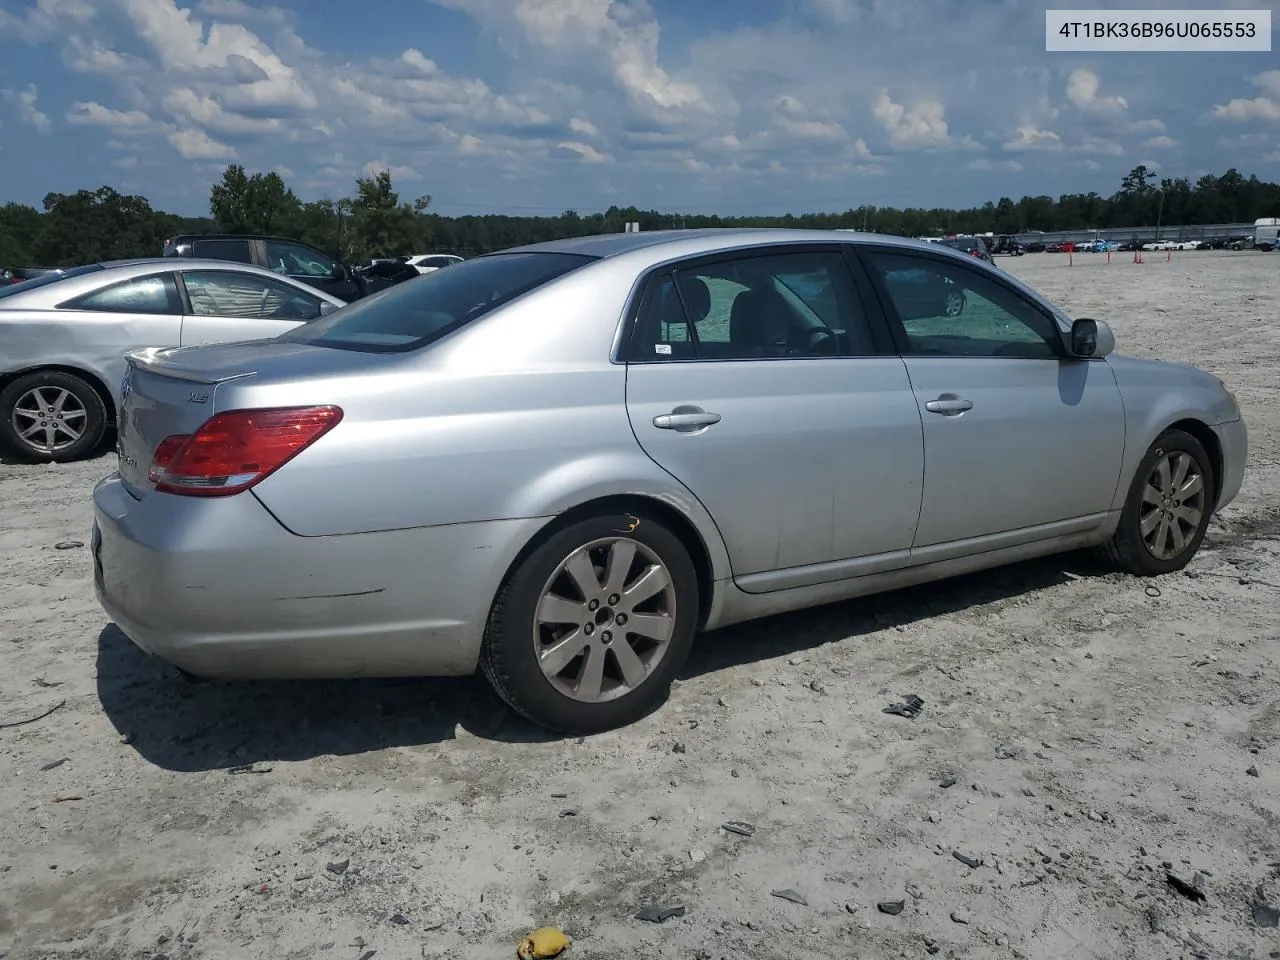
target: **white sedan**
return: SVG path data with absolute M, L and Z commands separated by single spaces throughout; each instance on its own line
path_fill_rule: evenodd
M 444 267 L 461 262 L 464 258 L 456 255 L 438 254 L 423 254 L 408 257 L 406 262 L 417 269 L 420 274 L 425 274 Z

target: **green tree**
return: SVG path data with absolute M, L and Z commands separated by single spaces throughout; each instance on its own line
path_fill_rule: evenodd
M 40 212 L 26 204 L 8 203 L 0 207 L 0 266 L 26 266 L 33 265 L 33 253 L 36 239 L 42 227 L 43 218 Z
M 211 214 L 221 229 L 228 232 L 261 234 L 288 233 L 298 227 L 303 205 L 277 172 L 247 174 L 241 165 L 234 164 L 227 167 L 220 182 L 211 187 L 210 200 Z
M 424 215 L 430 203 L 430 196 L 421 196 L 412 204 L 401 204 L 398 193 L 393 189 L 390 172 L 384 169 L 368 177 L 356 177 L 357 192 L 351 203 L 352 227 L 356 253 L 361 258 L 385 257 L 411 254 L 419 251 L 427 241 L 428 224 Z
M 166 219 L 154 211 L 146 199 L 140 196 L 122 195 L 112 188 L 104 186 L 95 191 L 82 190 L 70 195 L 51 193 L 44 198 L 45 215 L 32 251 L 34 259 L 48 265 L 64 266 L 109 260 L 161 255 L 165 235 Z

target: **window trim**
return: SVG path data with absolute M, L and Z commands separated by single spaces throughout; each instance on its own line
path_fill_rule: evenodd
M 646 365 L 832 360 L 865 360 L 897 355 L 897 348 L 878 302 L 869 298 L 872 292 L 865 277 L 860 276 L 851 259 L 852 242 L 835 240 L 828 242 L 807 241 L 744 246 L 672 259 L 645 269 L 635 281 L 625 308 L 623 325 L 610 356 L 610 363 Z M 860 308 L 871 336 L 874 353 L 859 357 L 838 354 L 834 356 L 731 358 L 715 357 L 659 358 L 639 355 L 638 337 L 640 312 L 651 284 L 659 282 L 662 277 L 707 266 L 753 257 L 765 257 L 806 253 L 831 253 L 843 261 L 855 308 Z M 685 321 L 690 330 L 691 340 L 696 343 L 696 333 L 685 309 Z M 686 305 L 678 283 L 674 284 L 683 309 Z
M 1054 352 L 1053 360 L 1071 359 L 1063 332 L 1056 316 L 989 269 L 976 268 L 963 258 L 976 259 L 968 256 L 952 256 L 909 247 L 874 243 L 851 244 L 879 304 L 879 310 L 893 338 L 898 354 L 904 358 L 933 356 L 917 352 L 913 347 L 894 302 L 870 262 L 870 256 L 876 254 L 913 257 L 922 261 L 939 263 L 960 270 L 979 274 L 1044 318 L 1057 335 L 1050 344 Z M 972 355 L 949 356 L 936 359 L 978 360 L 1044 360 L 1048 358 Z
M 218 274 L 252 278 L 263 282 L 280 284 L 292 290 L 295 295 L 313 297 L 321 307 L 326 301 L 310 289 L 302 289 L 306 285 L 289 283 L 281 279 L 281 275 L 274 274 L 270 277 L 263 277 L 258 274 L 226 269 L 192 267 L 174 271 L 182 304 L 184 317 L 193 317 L 230 320 L 267 320 L 284 323 L 305 323 L 310 321 L 293 318 L 251 317 L 231 317 L 227 316 L 195 313 L 185 280 L 185 274 Z M 314 320 L 325 315 L 321 311 Z
M 194 237 L 190 244 L 191 253 L 189 259 L 203 259 L 254 266 L 261 266 L 255 238 L 213 236 Z M 204 255 L 199 252 L 198 247 L 199 243 L 210 243 L 210 242 L 233 243 L 243 243 L 247 246 L 250 260 L 246 261 L 233 260 L 223 257 Z
M 138 275 L 114 282 L 56 304 L 55 309 L 107 314 L 138 314 L 148 316 L 167 316 L 182 317 L 182 313 L 159 312 L 140 310 L 110 310 L 84 306 L 83 301 L 99 295 L 107 291 L 140 281 L 157 278 L 169 278 L 177 289 L 180 310 L 185 308 L 184 291 L 173 270 L 162 270 L 152 273 Z
M 343 266 L 337 259 L 307 244 L 296 241 L 277 239 L 264 239 L 260 240 L 262 247 L 262 264 L 264 268 L 275 272 L 270 265 L 270 248 L 273 244 L 285 247 L 293 247 L 329 261 L 334 265 L 329 273 L 318 275 L 292 273 L 278 274 L 284 276 L 299 278 L 305 277 L 307 281 L 326 280 L 333 280 L 333 269 Z

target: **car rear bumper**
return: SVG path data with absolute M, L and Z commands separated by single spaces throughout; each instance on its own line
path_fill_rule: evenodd
M 1248 451 L 1247 430 L 1243 418 L 1219 424 L 1212 428 L 1217 438 L 1221 450 L 1223 467 L 1219 493 L 1216 509 L 1220 509 L 1228 504 L 1239 494 L 1244 478 Z
M 95 487 L 93 542 L 95 591 L 104 610 L 140 648 L 198 676 L 241 679 L 461 675 L 474 672 L 491 601 L 511 561 L 545 520 L 504 520 L 345 536 L 301 537 L 286 531 L 251 493 L 224 498 L 191 498 L 153 493 L 141 502 L 133 498 L 115 473 Z

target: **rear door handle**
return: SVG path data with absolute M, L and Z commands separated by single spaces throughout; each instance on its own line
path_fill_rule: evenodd
M 721 415 L 700 410 L 681 410 L 677 412 L 655 416 L 652 421 L 654 426 L 659 429 L 682 431 L 690 431 L 695 430 L 713 425 L 721 420 Z
M 925 408 L 928 412 L 949 415 L 958 414 L 972 409 L 973 405 L 972 401 L 950 395 L 945 395 L 937 399 L 926 403 Z

